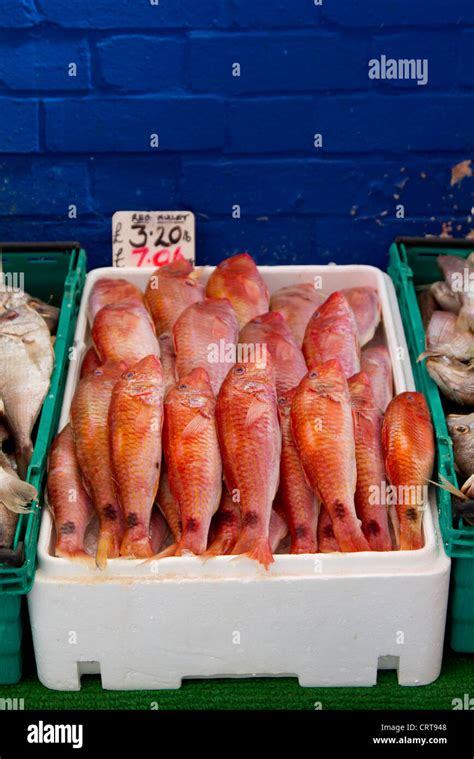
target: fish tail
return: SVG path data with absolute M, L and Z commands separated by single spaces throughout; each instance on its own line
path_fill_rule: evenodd
M 140 566 L 145 565 L 153 561 L 177 555 L 176 553 L 178 546 L 175 542 L 169 546 L 158 553 L 148 558 L 143 562 L 142 562 Z
M 417 362 L 420 362 L 424 360 L 429 358 L 438 357 L 443 355 L 442 352 L 436 349 L 428 349 L 424 351 L 416 358 Z
M 35 487 L 29 483 L 22 481 L 15 475 L 11 475 L 4 473 L 0 487 L 0 502 L 10 511 L 17 514 L 26 513 L 30 513 L 31 509 L 26 507 L 27 504 L 37 497 L 37 491 Z
M 85 566 L 94 567 L 96 564 L 94 557 L 89 554 L 83 549 L 78 548 L 76 549 L 64 549 L 57 545 L 56 546 L 55 553 L 56 557 L 69 559 L 85 565 Z
M 257 561 L 263 565 L 267 570 L 274 559 L 268 539 L 264 538 L 255 542 L 254 545 L 244 554 L 249 558 Z
M 140 538 L 134 538 L 132 534 L 126 532 L 122 540 L 120 548 L 120 556 L 130 558 L 138 558 L 148 559 L 154 556 L 153 550 L 149 536 L 144 536 Z
M 105 570 L 107 565 L 107 560 L 110 558 L 118 558 L 120 553 L 120 542 L 117 536 L 109 532 L 101 531 L 99 537 L 96 555 L 96 564 L 99 569 Z
M 203 552 L 202 557 L 207 558 L 214 557 L 212 556 L 226 555 L 230 554 L 235 544 L 235 539 L 229 538 L 220 538 L 214 540 L 204 553 Z
M 264 565 L 267 570 L 269 566 L 274 560 L 270 544 L 268 537 L 249 539 L 244 536 L 241 536 L 232 550 L 232 555 L 244 555 Z
M 400 525 L 400 539 L 399 550 L 417 550 L 423 548 L 424 543 L 421 524 L 414 526 L 407 526 L 407 524 L 402 521 Z

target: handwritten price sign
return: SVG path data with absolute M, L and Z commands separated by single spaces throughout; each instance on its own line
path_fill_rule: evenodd
M 147 267 L 158 268 L 179 259 L 186 259 L 194 264 L 195 258 L 195 218 L 193 212 L 183 211 L 121 211 L 114 213 L 112 221 L 112 235 L 113 265 L 117 267 L 124 267 L 129 266 L 142 268 Z

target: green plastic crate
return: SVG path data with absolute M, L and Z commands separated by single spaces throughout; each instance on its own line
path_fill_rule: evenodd
M 400 238 L 390 247 L 390 263 L 388 271 L 394 283 L 398 298 L 417 388 L 424 393 L 429 405 L 436 433 L 437 470 L 458 487 L 453 454 L 453 446 L 448 431 L 440 391 L 425 369 L 425 362 L 417 362 L 417 358 L 425 348 L 425 332 L 416 296 L 415 287 L 443 279 L 435 259 L 441 254 L 455 255 L 465 258 L 474 250 L 474 245 L 468 240 Z M 437 494 L 440 522 L 446 553 L 453 558 L 450 611 L 451 621 L 451 646 L 458 652 L 474 652 L 474 528 L 460 520 L 458 526 L 454 526 L 450 493 L 438 489 Z
M 80 302 L 86 274 L 86 255 L 78 243 L 62 242 L 46 243 L 0 243 L 4 273 L 22 274 L 24 278 L 24 289 L 33 295 L 61 308 L 54 347 L 55 363 L 50 385 L 34 434 L 34 449 L 26 480 L 34 485 L 38 492 L 38 499 L 33 503 L 31 512 L 19 517 L 12 551 L 2 551 L 0 559 L 0 684 L 16 683 L 21 677 L 22 608 L 23 597 L 31 588 L 34 579 L 41 506 L 43 498 L 48 451 L 58 425 L 68 368 L 68 351 L 73 341 Z

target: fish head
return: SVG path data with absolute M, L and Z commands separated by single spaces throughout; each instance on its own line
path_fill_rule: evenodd
M 252 275 L 256 268 L 255 260 L 246 252 L 245 252 L 227 258 L 221 262 L 218 266 L 219 271 L 234 274 L 241 274 Z
M 213 408 L 215 402 L 215 398 L 207 371 L 203 368 L 199 367 L 194 369 L 188 374 L 180 379 L 168 392 L 166 396 L 165 402 L 168 406 L 172 404 L 183 406 L 190 409 L 204 410 Z
M 105 382 L 116 383 L 122 377 L 123 373 L 127 371 L 128 367 L 125 362 L 121 361 L 122 362 L 107 362 L 94 369 L 90 374 L 86 375 L 83 381 L 89 379 L 93 382 Z
M 157 402 L 162 397 L 164 388 L 161 364 L 160 360 L 154 355 L 149 355 L 140 360 L 123 373 L 120 383 L 121 391 L 130 396 L 139 396 Z
M 345 295 L 340 291 L 335 291 L 324 301 L 314 313 L 311 318 L 308 326 L 317 330 L 322 329 L 327 329 L 333 325 L 337 325 L 337 331 L 340 332 L 348 327 L 352 330 L 356 330 L 355 318 Z
M 225 381 L 231 385 L 233 390 L 238 393 L 247 393 L 254 394 L 263 392 L 267 393 L 270 389 L 274 394 L 275 390 L 275 374 L 272 359 L 267 351 L 264 361 L 249 361 L 236 363 L 229 372 Z
M 454 439 L 466 438 L 469 436 L 474 434 L 474 412 L 472 413 L 463 415 L 461 414 L 450 414 L 446 418 L 450 435 Z
M 314 365 L 301 381 L 301 384 L 305 391 L 339 399 L 348 399 L 349 395 L 348 387 L 344 372 L 338 359 L 332 359 L 319 364 Z
M 364 370 L 349 378 L 348 383 L 352 403 L 353 407 L 357 410 L 373 408 L 376 406 L 373 393 L 371 380 Z
M 285 417 L 290 417 L 291 412 L 291 408 L 293 400 L 297 392 L 298 386 L 297 386 L 283 393 L 278 396 L 278 408 L 280 416 Z
M 406 411 L 410 412 L 420 419 L 420 421 L 427 421 L 431 422 L 431 417 L 425 397 L 422 393 L 414 391 L 407 391 L 396 396 L 397 406 L 402 414 Z
M 226 259 L 217 266 L 215 272 L 218 278 L 221 282 L 225 290 L 230 289 L 237 301 L 242 300 L 244 303 L 258 305 L 264 297 L 268 302 L 269 296 L 268 289 L 260 274 L 253 258 L 247 253 L 241 253 Z M 215 290 L 213 294 L 218 294 Z

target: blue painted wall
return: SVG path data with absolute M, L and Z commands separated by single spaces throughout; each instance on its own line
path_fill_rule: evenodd
M 358 260 L 383 265 L 389 243 L 397 234 L 436 234 L 450 221 L 454 235 L 464 236 L 473 228 L 474 178 L 450 187 L 452 165 L 474 157 L 474 5 L 473 0 L 321 0 L 220 0 L 118 0 L 0 0 L 0 239 L 79 239 L 87 249 L 91 266 L 110 263 L 110 215 L 120 208 L 189 208 L 198 219 L 198 261 L 211 263 L 234 251 L 248 249 L 261 263 Z M 428 58 L 430 79 L 425 87 L 406 81 L 370 80 L 367 61 L 382 54 L 396 58 Z M 232 76 L 232 63 L 241 63 L 241 77 Z M 232 205 L 241 205 L 241 219 L 232 218 Z M 159 134 L 159 148 L 149 147 L 152 133 Z M 404 205 L 405 219 L 396 219 L 396 205 Z M 314 133 L 323 135 L 323 147 L 314 147 Z M 77 205 L 77 219 L 67 218 L 70 205 Z M 76 64 L 76 76 L 70 76 L 70 63 Z

